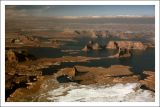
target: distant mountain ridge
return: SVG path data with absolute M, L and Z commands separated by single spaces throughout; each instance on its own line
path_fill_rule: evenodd
M 54 16 L 51 18 L 62 18 L 66 19 L 64 18 L 69 19 L 75 19 L 88 18 L 96 18 L 94 19 L 99 18 L 154 18 L 154 16 L 147 16 L 133 15 L 118 15 L 114 16 Z

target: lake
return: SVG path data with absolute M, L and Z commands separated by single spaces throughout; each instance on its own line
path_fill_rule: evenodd
M 70 52 L 65 52 L 61 50 L 71 50 L 75 51 L 80 50 L 88 43 L 89 39 L 85 38 L 87 39 L 81 39 L 77 42 L 75 43 L 70 42 L 60 48 L 39 47 L 33 48 L 29 48 L 28 51 L 32 54 L 39 58 L 46 58 L 44 57 L 51 58 L 55 58 L 65 56 L 82 56 L 95 57 L 99 57 L 102 59 L 100 60 L 94 60 L 87 62 L 64 62 L 59 65 L 53 66 L 44 70 L 45 74 L 51 74 L 59 69 L 67 67 L 73 67 L 74 65 L 91 66 L 104 67 L 108 67 L 112 65 L 124 65 L 132 67 L 132 71 L 137 74 L 141 74 L 144 70 L 150 70 L 154 71 L 155 69 L 155 48 L 149 48 L 145 50 L 133 50 L 132 53 L 133 53 L 132 57 L 128 58 L 119 58 L 121 59 L 115 58 L 107 58 L 108 56 L 113 55 L 117 53 L 117 50 L 107 50 L 92 51 L 86 52 L 80 51 L 73 54 L 70 54 Z M 101 44 L 105 44 L 107 40 L 103 39 L 103 42 L 102 40 L 98 40 L 97 42 L 101 42 Z

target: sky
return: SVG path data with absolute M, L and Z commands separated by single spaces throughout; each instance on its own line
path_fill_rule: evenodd
M 75 6 L 67 5 L 7 5 L 5 9 L 6 9 L 6 15 L 9 16 L 117 16 L 121 15 L 140 16 L 155 16 L 154 13 L 154 5 L 73 5 Z

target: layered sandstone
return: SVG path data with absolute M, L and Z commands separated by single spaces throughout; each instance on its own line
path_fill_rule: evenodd
M 123 49 L 119 48 L 119 50 L 117 54 L 109 56 L 108 58 L 125 58 L 133 56 L 132 55 L 131 51 L 128 49 L 123 48 L 125 49 Z
M 110 41 L 106 46 L 107 49 L 116 49 L 120 48 L 133 49 L 134 49 L 144 50 L 148 47 L 141 42 L 139 41 Z
M 121 83 L 134 82 L 138 82 L 139 78 L 139 76 L 137 75 L 132 75 L 134 74 L 130 71 L 130 67 L 121 65 L 113 65 L 107 68 L 99 67 L 93 67 L 79 66 L 75 66 L 78 72 L 80 72 L 84 74 L 82 75 L 77 75 L 72 79 L 77 80 L 81 81 L 80 82 L 80 84 L 86 84 L 84 85 L 91 84 L 110 84 Z
M 144 71 L 143 73 L 145 77 L 144 80 L 139 81 L 142 83 L 140 84 L 142 84 L 147 88 L 151 90 L 155 91 L 155 72 L 149 71 Z
M 103 47 L 99 44 L 95 42 L 91 41 L 89 41 L 89 43 L 81 50 L 84 51 L 97 50 L 103 49 Z

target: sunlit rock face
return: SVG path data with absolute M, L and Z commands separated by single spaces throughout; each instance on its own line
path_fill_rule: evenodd
M 27 61 L 30 60 L 36 60 L 36 57 L 35 56 L 30 54 L 26 51 L 17 51 L 10 49 L 11 50 L 6 50 L 6 62 L 10 63 L 21 62 Z
M 108 58 L 127 58 L 132 56 L 132 54 L 130 50 L 125 48 L 123 49 L 119 48 L 118 51 L 118 53 L 114 55 L 108 56 Z
M 130 71 L 130 67 L 126 66 L 118 65 L 114 65 L 107 68 L 101 67 L 94 67 L 80 66 L 76 66 L 77 71 L 83 73 L 83 75 L 78 75 L 73 78 L 75 80 L 81 81 L 80 82 L 80 84 L 87 85 L 94 84 L 98 84 L 103 85 L 108 84 L 125 83 L 134 83 L 139 81 L 139 79 L 138 75 L 133 75 L 133 72 Z
M 155 91 L 155 72 L 151 71 L 144 71 L 143 73 L 145 77 L 144 80 L 142 80 L 139 82 L 147 88 L 151 90 Z
M 71 68 L 65 68 L 60 70 L 56 75 L 57 77 L 62 76 L 66 76 L 64 75 L 68 76 L 68 78 L 72 79 L 76 74 L 77 72 L 75 67 Z
M 85 46 L 82 50 L 83 51 L 97 50 L 104 49 L 102 48 L 104 47 L 99 44 L 95 42 L 91 41 L 88 41 L 90 42 L 86 45 Z
M 143 44 L 142 42 L 138 41 L 108 41 L 110 42 L 105 45 L 107 46 L 103 46 L 98 43 L 92 41 L 88 41 L 90 42 L 86 45 L 85 46 L 82 50 L 83 51 L 97 50 L 106 49 L 120 49 L 118 48 L 125 49 L 133 49 L 144 50 L 148 47 L 152 47 L 147 44 Z
M 122 48 L 133 49 L 137 49 L 144 50 L 148 47 L 141 42 L 139 41 L 110 41 L 106 46 L 107 49 L 115 49 Z
M 134 102 L 152 102 L 155 100 L 154 97 L 154 92 L 146 90 L 140 89 L 139 86 L 140 88 L 139 84 L 135 83 L 128 83 L 126 84 L 118 84 L 111 86 L 100 86 L 96 87 L 93 85 L 77 85 L 71 84 L 67 86 L 66 85 L 64 86 L 59 87 L 58 89 L 52 90 L 47 93 L 48 97 L 46 95 L 46 97 L 48 101 L 61 102 L 61 101 L 66 102 Z
M 17 60 L 15 52 L 12 50 L 8 50 L 6 53 L 6 60 L 10 63 L 18 61 Z

